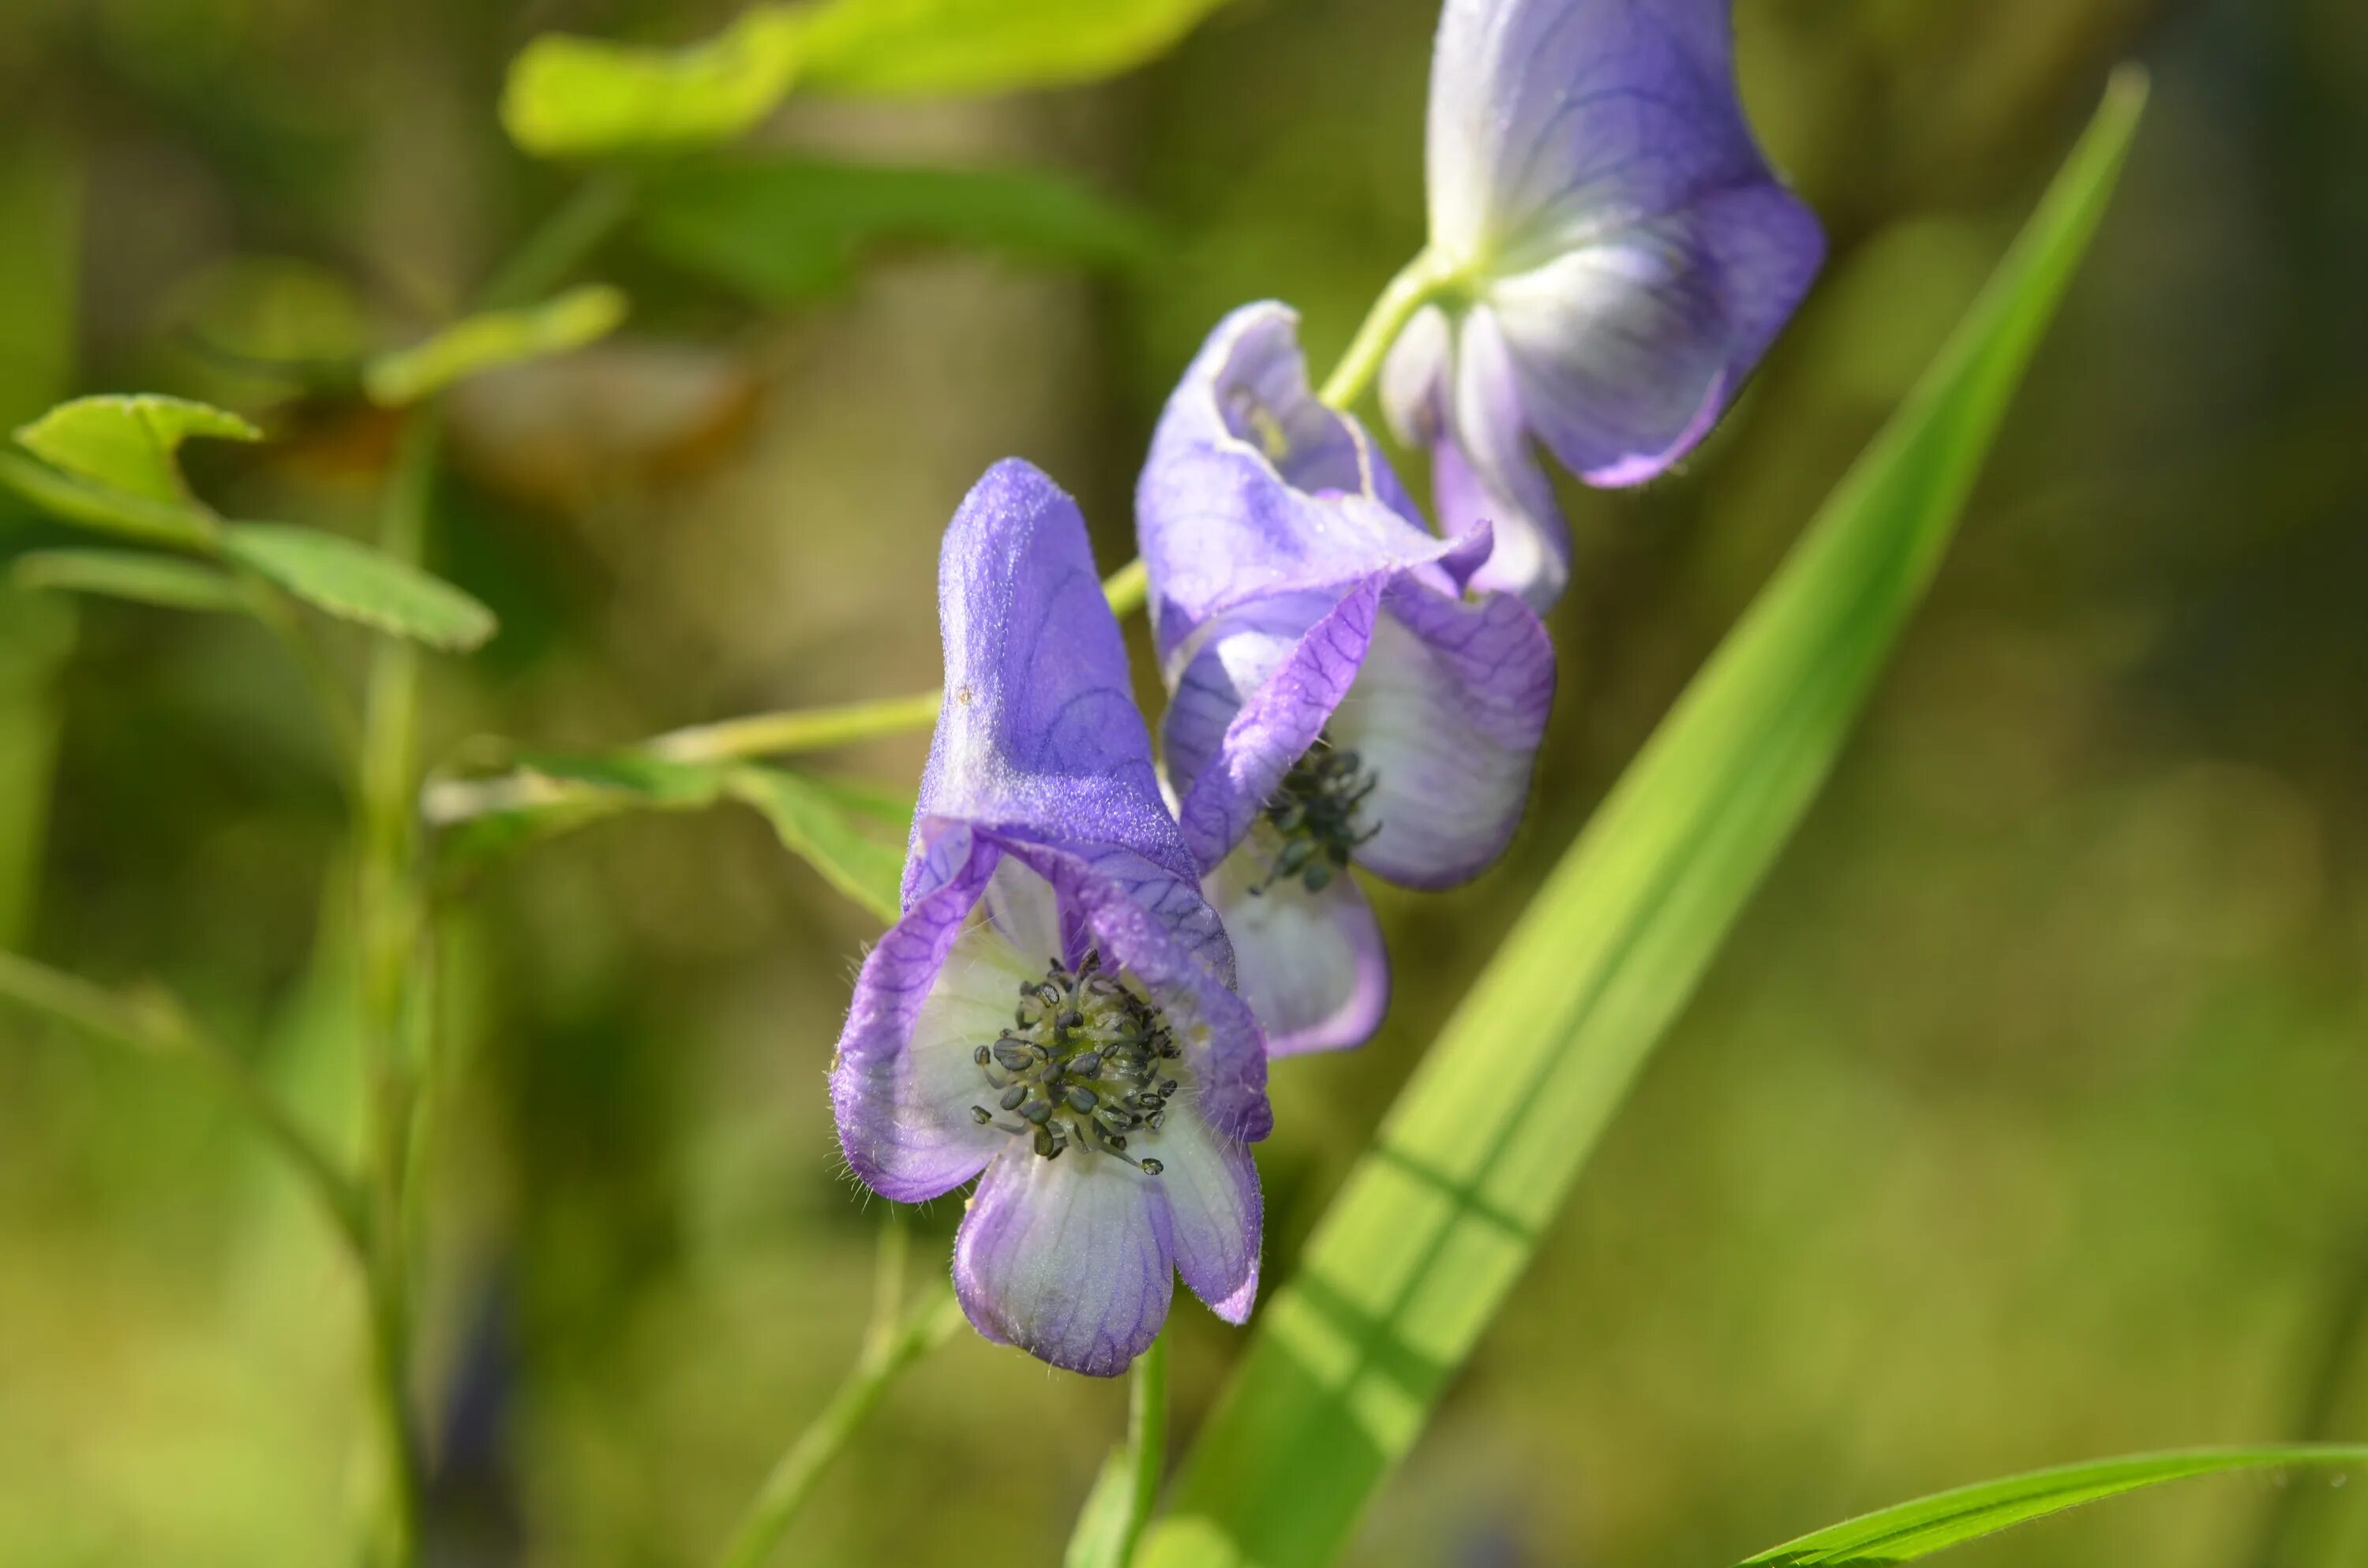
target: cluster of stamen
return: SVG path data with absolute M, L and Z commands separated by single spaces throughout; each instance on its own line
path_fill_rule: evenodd
M 1156 1009 L 1102 966 L 1098 951 L 1088 951 L 1074 972 L 1054 958 L 1043 977 L 1021 982 L 1013 1024 L 993 1043 L 977 1046 L 973 1055 L 996 1097 L 996 1109 L 976 1104 L 970 1108 L 974 1121 L 1030 1138 L 1036 1154 L 1053 1159 L 1070 1147 L 1107 1154 L 1155 1176 L 1164 1168 L 1158 1160 L 1128 1153 L 1129 1135 L 1160 1129 L 1179 1085 L 1174 1072 L 1182 1050 Z
M 1353 850 L 1381 830 L 1379 824 L 1359 830 L 1361 804 L 1378 785 L 1377 776 L 1363 766 L 1358 752 L 1335 747 L 1323 735 L 1285 776 L 1263 810 L 1264 820 L 1281 835 L 1281 843 L 1266 878 L 1251 891 L 1261 893 L 1279 881 L 1298 879 L 1311 893 L 1322 892 L 1349 862 Z

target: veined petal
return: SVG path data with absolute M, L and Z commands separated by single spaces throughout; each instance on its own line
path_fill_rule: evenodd
M 1385 1013 L 1390 993 L 1390 971 L 1378 919 L 1351 876 L 1337 875 L 1321 892 L 1310 892 L 1299 878 L 1269 879 L 1270 857 L 1255 838 L 1235 850 L 1205 880 L 1204 888 L 1237 945 L 1240 992 L 1267 1031 L 1269 1054 L 1278 1056 L 1360 1045 L 1372 1037 Z
M 1492 862 L 1510 839 L 1526 802 L 1534 757 L 1551 706 L 1554 679 L 1552 647 L 1535 616 L 1517 599 L 1500 594 L 1476 602 L 1452 599 L 1404 584 L 1392 586 L 1359 681 L 1333 717 L 1334 744 L 1359 754 L 1377 782 L 1360 817 L 1373 835 L 1357 848 L 1356 860 L 1391 881 L 1413 888 L 1445 888 L 1468 880 Z
M 940 616 L 946 663 L 945 697 L 921 790 L 905 888 L 908 900 L 926 884 L 925 846 L 932 821 L 955 820 L 1025 835 L 1106 844 L 1129 849 L 1189 881 L 1198 871 L 1159 793 L 1147 731 L 1133 700 L 1122 639 L 1100 589 L 1081 516 L 1073 501 L 1036 468 L 1013 459 L 991 469 L 962 504 L 947 532 L 940 566 Z
M 1163 1170 L 1157 1179 L 1167 1210 L 1175 1266 L 1190 1288 L 1221 1317 L 1235 1324 L 1247 1321 L 1258 1290 L 1263 1209 L 1258 1174 L 1247 1146 L 1214 1132 L 1197 1114 L 1170 1115 L 1160 1132 L 1138 1140 L 1143 1150 L 1160 1161 Z
M 1478 586 L 1517 594 L 1541 614 L 1559 599 L 1568 582 L 1570 544 L 1567 530 L 1549 482 L 1531 453 L 1518 367 L 1492 310 L 1481 305 L 1468 312 L 1457 334 L 1460 352 L 1450 405 L 1450 437 L 1438 444 L 1447 454 L 1442 464 L 1435 454 L 1434 486 L 1443 517 L 1485 509 L 1497 529 L 1497 549 L 1474 577 Z
M 1008 939 L 988 921 L 972 919 L 982 892 L 998 873 L 999 849 L 959 828 L 938 846 L 955 870 L 943 883 L 915 899 L 864 960 L 831 1073 L 832 1098 L 843 1152 L 853 1172 L 872 1189 L 899 1201 L 919 1201 L 940 1195 L 974 1176 L 1008 1136 L 975 1124 L 968 1111 L 981 1083 L 971 1052 L 1008 1023 L 1018 975 L 1000 976 L 1008 965 L 1040 971 L 1042 959 L 1025 963 Z
M 964 1215 L 955 1242 L 954 1279 L 962 1308 L 981 1334 L 1067 1369 L 1105 1378 L 1121 1374 L 1158 1335 L 1172 1296 L 1174 1251 L 1167 1204 L 1159 1188 L 1165 1177 L 1149 1176 L 1110 1157 L 1084 1154 L 1046 1160 L 1016 1142 L 989 1165 Z

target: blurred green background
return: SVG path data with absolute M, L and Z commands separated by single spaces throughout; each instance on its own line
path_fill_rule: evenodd
M 1681 474 L 1638 494 L 1569 494 L 1580 566 L 1554 624 L 1567 671 L 1531 824 L 1504 866 L 1456 895 L 1387 898 L 1399 1004 L 1373 1046 L 1281 1069 L 1266 1176 L 1276 1278 L 1401 1078 L 1552 859 L 1965 303 L 2120 55 L 2151 63 L 2157 95 L 2118 205 L 2016 412 L 1954 555 L 1837 779 L 1619 1123 L 1529 1278 L 1360 1539 L 1359 1564 L 1713 1565 L 1864 1507 L 2008 1470 L 2131 1449 L 2305 1434 L 2367 1437 L 2368 1187 L 2368 11 L 2350 0 L 1740 0 L 1746 94 L 1772 152 L 1829 223 L 1832 267 L 1737 412 Z M 1063 169 L 1157 226 L 1152 258 L 1098 272 L 941 248 L 894 247 L 792 309 L 756 310 L 626 235 L 587 269 L 631 290 L 635 319 L 608 345 L 472 382 L 457 397 L 434 558 L 504 618 L 485 653 L 433 666 L 428 754 L 487 734 L 588 747 L 731 713 L 924 688 L 934 680 L 937 534 L 986 462 L 1024 453 L 1081 496 L 1110 567 L 1128 557 L 1132 478 L 1166 389 L 1218 314 L 1262 295 L 1296 303 L 1319 367 L 1421 239 L 1421 111 L 1435 0 L 1239 0 L 1152 67 L 1104 86 L 973 103 L 791 101 L 760 140 L 838 157 Z M 838 1164 L 821 1079 L 869 922 L 740 812 L 626 818 L 529 851 L 455 899 L 435 1128 L 421 1399 L 431 1418 L 437 1562 L 667 1566 L 704 1561 L 779 1449 L 827 1395 L 860 1336 L 878 1216 Z M 0 37 L 0 417 L 86 390 L 183 392 L 262 418 L 271 445 L 190 454 L 199 485 L 228 513 L 361 528 L 389 453 L 385 417 L 257 361 L 331 362 L 438 322 L 568 187 L 507 144 L 493 111 L 507 60 L 549 28 L 679 42 L 720 26 L 729 7 L 628 0 L 14 0 Z M 354 1283 L 318 1214 L 201 1085 L 0 1015 L 0 1565 L 347 1562 L 365 1459 Z M 0 943 L 108 983 L 170 984 L 324 1127 L 355 1135 L 340 997 L 309 978 L 344 814 L 324 739 L 268 639 L 246 623 L 0 592 Z M 1122 1393 L 962 1335 L 897 1389 L 780 1555 L 793 1563 L 1047 1564 L 1122 1415 Z M 1966 1565 L 2317 1568 L 2368 1560 L 2368 1488 L 2246 1479 L 2132 1501 L 1964 1551 Z M 1240 1341 L 1195 1305 L 1178 1309 L 1178 1423 L 1190 1431 Z M 831 759 L 847 775 L 908 785 L 918 735 Z M 924 1215 L 915 1267 L 939 1267 L 959 1202 Z M 0 557 L 60 537 L 7 510 Z

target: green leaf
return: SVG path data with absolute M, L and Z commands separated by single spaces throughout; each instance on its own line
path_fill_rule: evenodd
M 1128 1539 L 1134 1524 L 1135 1478 L 1129 1448 L 1121 1443 L 1106 1458 L 1076 1520 L 1064 1552 L 1062 1568 L 1124 1568 Z
M 504 125 L 521 150 L 541 156 L 585 156 L 720 143 L 737 138 L 765 119 L 789 89 L 797 68 L 801 18 L 787 7 L 759 5 L 712 40 L 677 51 L 642 48 L 563 35 L 538 37 L 512 62 L 500 108 Z
M 179 471 L 176 454 L 183 441 L 193 437 L 259 441 L 262 433 L 239 415 L 202 403 L 154 394 L 86 396 L 57 406 L 16 432 L 17 442 L 43 461 L 36 464 L 17 452 L 0 453 L 0 478 L 35 504 L 66 520 L 154 540 L 201 545 L 212 540 L 217 523 L 211 511 L 195 499 Z
M 726 791 L 764 813 L 785 846 L 809 862 L 836 889 L 887 924 L 898 917 L 905 845 L 883 841 L 876 827 L 867 833 L 863 819 L 901 828 L 910 821 L 912 804 L 908 798 L 897 805 L 875 791 L 785 769 L 748 766 L 732 768 L 725 777 Z
M 2046 1515 L 2163 1483 L 2235 1471 L 2266 1468 L 2368 1465 L 2368 1447 L 2292 1446 L 2208 1449 L 2135 1456 L 2066 1466 L 1952 1490 L 1885 1509 L 1813 1533 L 1746 1560 L 1741 1568 L 1868 1568 L 1910 1561 Z
M 2144 82 L 2134 73 L 2118 77 L 2096 119 L 1950 346 L 1824 507 L 1767 589 L 1704 668 L 1539 893 L 1407 1085 L 1307 1245 L 1300 1273 L 1267 1304 L 1233 1385 L 1202 1427 L 1165 1521 L 1141 1560 L 1156 1568 L 1212 1564 L 1307 1568 L 1337 1559 L 1375 1489 L 1420 1432 L 1435 1400 L 1494 1317 L 1632 1082 L 1825 779 L 1897 633 L 1932 576 L 2010 395 L 2100 219 L 2141 111 Z
M 850 93 L 934 96 L 999 92 L 1097 80 L 1133 69 L 1164 53 L 1225 0 L 832 0 L 810 14 L 801 41 L 800 80 L 817 88 Z
M 623 321 L 629 305 L 621 290 L 598 284 L 575 288 L 535 306 L 490 312 L 469 317 L 416 346 L 373 358 L 364 369 L 364 386 L 372 401 L 387 407 L 411 403 L 457 381 L 507 364 L 576 349 L 606 335 Z
M 222 537 L 226 552 L 296 597 L 334 616 L 438 648 L 464 652 L 482 644 L 496 629 L 493 612 L 461 590 L 368 546 L 318 530 L 277 524 L 231 524 Z
M 651 247 L 677 265 L 729 284 L 766 305 L 790 305 L 846 289 L 866 252 L 894 244 L 938 244 L 991 249 L 1026 261 L 1104 266 L 1144 265 L 1158 254 L 1147 223 L 1073 181 L 1040 171 L 939 169 L 849 165 L 780 158 L 722 163 L 691 169 L 653 186 L 644 197 L 643 235 Z
M 11 579 L 21 588 L 63 590 L 104 596 L 161 607 L 196 611 L 241 613 L 253 609 L 246 589 L 235 578 L 209 564 L 165 555 L 111 550 L 59 550 L 30 552 L 17 558 L 11 568 Z

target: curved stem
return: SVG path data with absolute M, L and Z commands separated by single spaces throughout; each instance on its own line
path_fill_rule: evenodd
M 1392 278 L 1367 315 L 1344 355 L 1320 390 L 1319 400 L 1337 410 L 1347 410 L 1361 399 L 1380 370 L 1389 348 L 1417 312 L 1453 284 L 1453 273 L 1427 249 Z
M 632 177 L 620 172 L 589 177 L 521 245 L 480 289 L 476 302 L 480 309 L 495 309 L 529 302 L 556 286 L 629 217 L 636 193 Z
M 950 1287 L 934 1291 L 905 1317 L 901 1328 L 864 1349 L 852 1371 L 820 1414 L 780 1457 L 716 1561 L 717 1568 L 758 1568 L 777 1545 L 828 1467 L 875 1408 L 895 1379 L 928 1352 L 944 1342 L 964 1320 Z
M 2303 1384 L 2292 1436 L 2297 1442 L 2323 1442 L 2332 1437 L 2345 1404 L 2345 1396 L 2361 1367 L 2368 1364 L 2368 1244 L 2364 1244 L 2338 1279 L 2338 1294 Z M 2267 1517 L 2252 1558 L 2254 1568 L 2281 1568 L 2299 1561 L 2308 1507 L 2307 1489 L 2294 1485 L 2281 1490 Z
M 1164 1332 L 1137 1360 L 1132 1373 L 1129 1415 L 1129 1459 L 1132 1484 L 1129 1518 L 1117 1561 L 1121 1568 L 1132 1562 L 1135 1545 L 1151 1514 L 1164 1472 L 1167 1414 L 1167 1342 Z
M 666 733 L 647 743 L 648 750 L 675 762 L 705 762 L 741 759 L 824 750 L 871 738 L 924 728 L 936 721 L 942 693 L 933 689 L 900 697 L 749 716 Z

